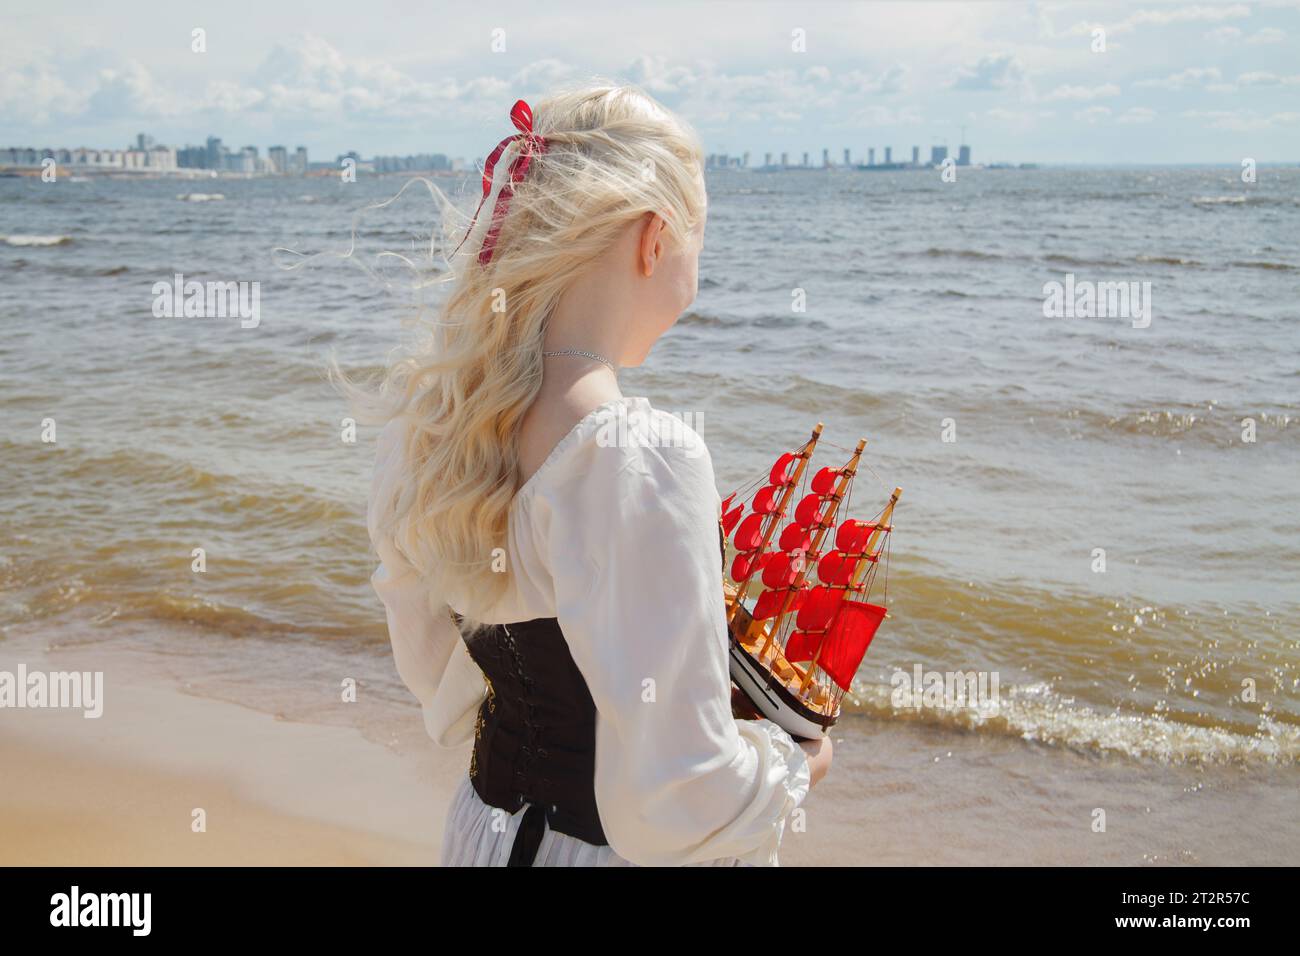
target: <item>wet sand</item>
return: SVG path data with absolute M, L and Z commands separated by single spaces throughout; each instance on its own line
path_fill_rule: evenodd
M 187 695 L 149 667 L 148 661 L 102 647 L 21 656 L 29 670 L 104 669 L 107 687 L 103 717 L 86 720 L 78 710 L 0 710 L 0 760 L 7 780 L 0 792 L 0 864 L 178 865 L 199 864 L 382 864 L 427 865 L 437 863 L 443 808 L 450 792 L 450 754 L 435 750 L 406 758 L 364 738 L 356 729 L 288 721 L 235 704 Z M 17 665 L 10 648 L 0 644 L 0 668 L 11 670 Z M 192 832 L 193 810 L 205 810 L 206 832 Z
M 0 642 L 0 669 L 105 671 L 105 714 L 93 721 L 72 710 L 0 709 L 0 760 L 7 780 L 0 792 L 0 864 L 437 864 L 444 809 L 469 760 L 467 750 L 442 750 L 423 738 L 414 702 L 398 700 L 376 711 L 355 709 L 356 719 L 287 719 L 272 692 L 262 708 L 196 695 L 175 677 L 175 665 L 149 649 L 116 641 L 58 646 L 32 633 Z M 833 773 L 807 803 L 804 831 L 790 833 L 781 853 L 784 865 L 903 864 L 1000 865 L 1293 864 L 1300 860 L 1300 808 L 1294 767 L 1174 767 L 946 730 L 852 718 L 837 734 Z M 193 809 L 206 810 L 206 833 L 191 832 Z M 1106 811 L 1106 832 L 1092 829 L 1098 807 Z

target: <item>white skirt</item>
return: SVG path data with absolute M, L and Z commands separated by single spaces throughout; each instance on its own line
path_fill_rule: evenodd
M 477 795 L 467 774 L 457 789 L 447 815 L 442 844 L 441 865 L 449 867 L 468 866 L 507 866 L 514 840 L 528 805 L 513 814 L 487 805 Z M 580 867 L 635 866 L 616 853 L 610 846 L 596 846 L 569 835 L 552 831 L 548 824 L 533 863 L 537 867 Z M 734 858 L 711 861 L 696 865 L 713 866 L 736 866 L 744 864 Z

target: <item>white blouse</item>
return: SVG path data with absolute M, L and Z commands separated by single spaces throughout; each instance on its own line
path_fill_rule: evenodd
M 371 581 L 384 604 L 398 673 L 423 706 L 425 727 L 445 747 L 470 742 L 486 683 L 448 614 L 448 608 L 490 624 L 555 616 L 597 708 L 594 796 L 609 847 L 596 848 L 574 837 L 547 831 L 535 862 L 661 865 L 732 862 L 774 865 L 786 819 L 807 795 L 810 779 L 807 758 L 787 733 L 768 721 L 735 720 L 732 711 L 718 532 L 720 505 L 710 457 L 699 435 L 642 398 L 622 398 L 599 406 L 574 426 L 517 494 L 509 516 L 506 560 L 510 575 L 506 596 L 490 608 L 422 579 L 378 530 L 379 506 L 390 501 L 404 444 L 400 419 L 387 425 L 380 436 L 367 522 L 381 562 Z M 479 800 L 465 777 L 448 814 L 444 864 L 504 864 L 524 809 L 503 830 L 487 825 L 494 811 Z

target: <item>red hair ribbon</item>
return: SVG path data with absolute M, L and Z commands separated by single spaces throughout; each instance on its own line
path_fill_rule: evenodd
M 519 99 L 512 107 L 510 116 L 519 133 L 505 138 L 495 148 L 485 162 L 482 183 L 482 197 L 470 225 L 466 238 L 472 232 L 483 204 L 491 193 L 493 174 L 497 163 L 506 148 L 516 140 L 522 140 L 522 147 L 509 167 L 509 177 L 499 191 L 493 212 L 491 223 L 478 257 L 480 264 L 485 265 L 490 262 L 515 184 L 519 183 L 527 173 L 534 155 L 540 155 L 546 151 L 547 145 L 543 137 L 533 132 L 533 117 L 531 109 L 525 101 Z

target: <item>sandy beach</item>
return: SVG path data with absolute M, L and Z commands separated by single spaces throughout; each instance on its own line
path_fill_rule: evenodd
M 235 864 L 322 865 L 369 864 L 427 865 L 437 862 L 442 814 L 461 754 L 429 748 L 418 756 L 402 758 L 352 728 L 288 721 L 232 703 L 188 695 L 144 660 L 101 647 L 53 653 L 23 652 L 29 670 L 103 669 L 108 675 L 104 716 L 88 720 L 74 710 L 30 709 L 0 711 L 0 762 L 6 767 L 6 785 L 0 789 L 0 864 L 146 865 Z M 11 646 L 0 647 L 0 669 L 13 670 L 17 663 Z M 191 831 L 195 807 L 206 812 L 206 832 Z
M 0 644 L 0 670 L 99 670 L 105 674 L 104 716 L 90 720 L 74 709 L 0 709 L 0 761 L 7 770 L 0 794 L 0 864 L 437 865 L 446 802 L 468 763 L 467 750 L 442 750 L 425 738 L 413 700 L 379 698 L 373 679 L 360 680 L 360 703 L 315 710 L 292 705 L 294 693 L 270 680 L 256 690 L 257 706 L 246 706 L 215 678 L 232 649 L 172 638 L 168 653 L 125 632 L 113 640 L 90 640 L 94 630 L 64 629 L 55 643 L 38 630 L 12 630 Z M 1292 768 L 1160 766 L 977 734 L 859 718 L 838 737 L 834 772 L 807 803 L 806 828 L 788 834 L 781 853 L 783 865 L 922 864 L 1166 865 L 1295 862 L 1300 821 Z M 206 811 L 206 833 L 191 832 L 193 809 Z M 1106 833 L 1092 829 L 1096 808 L 1106 810 Z M 301 673 L 307 673 L 310 648 L 300 648 Z

